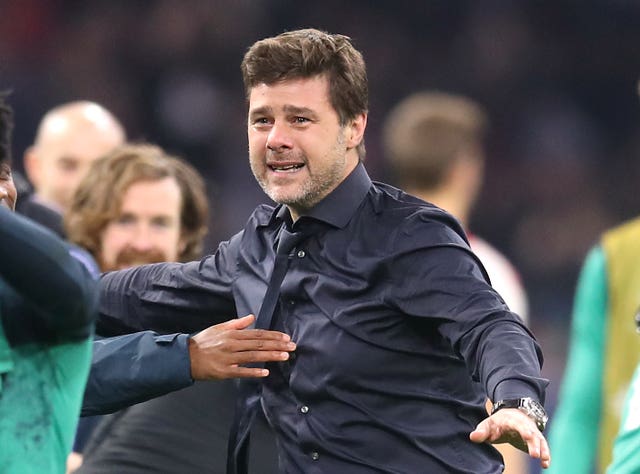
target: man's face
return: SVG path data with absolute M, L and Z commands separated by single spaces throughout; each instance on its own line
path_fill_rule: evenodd
M 289 80 L 269 85 L 261 84 L 251 89 L 249 98 L 248 129 L 250 163 L 253 174 L 267 195 L 273 200 L 288 206 L 294 218 L 315 205 L 337 187 L 359 162 L 355 148 L 364 131 L 365 116 L 360 118 L 361 123 L 352 123 L 341 127 L 338 115 L 330 102 L 328 91 L 328 79 L 324 76 L 317 76 L 312 78 Z
M 52 133 L 46 140 L 36 146 L 33 151 L 37 164 L 38 169 L 36 178 L 32 180 L 37 193 L 44 201 L 59 207 L 63 211 L 67 209 L 73 194 L 79 183 L 86 174 L 92 162 L 98 158 L 107 154 L 120 144 L 120 140 L 107 133 L 101 133 L 97 130 L 83 130 L 70 127 L 57 133 Z
M 13 179 L 10 165 L 6 162 L 0 162 L 0 205 L 4 206 L 14 212 L 17 198 L 17 191 Z
M 108 224 L 102 233 L 101 244 L 101 253 L 98 260 L 103 271 L 117 270 L 143 264 L 167 261 L 177 261 L 182 250 L 180 219 L 181 215 L 181 191 L 174 178 L 169 177 L 154 181 L 139 181 L 132 184 L 123 195 L 119 216 Z

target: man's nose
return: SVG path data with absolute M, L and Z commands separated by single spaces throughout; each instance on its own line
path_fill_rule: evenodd
M 138 225 L 130 243 L 131 247 L 139 251 L 148 251 L 154 247 L 154 242 L 149 227 L 144 225 Z
M 267 139 L 267 147 L 274 151 L 279 151 L 284 149 L 288 149 L 292 148 L 291 138 L 286 125 L 281 122 L 275 122 L 272 126 L 269 132 Z

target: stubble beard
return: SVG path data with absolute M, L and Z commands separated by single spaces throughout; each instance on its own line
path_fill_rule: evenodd
M 343 141 L 340 135 L 333 148 L 328 151 L 328 155 L 332 156 L 333 161 L 330 166 L 323 168 L 316 174 L 309 166 L 307 157 L 302 155 L 295 158 L 304 163 L 308 176 L 294 192 L 279 192 L 276 186 L 271 186 L 266 176 L 268 172 L 265 165 L 264 169 L 260 169 L 254 164 L 254 160 L 250 160 L 251 169 L 257 181 L 263 190 L 274 202 L 285 205 L 300 212 L 311 209 L 339 185 L 343 179 L 346 165 L 346 155 L 344 151 Z
M 99 259 L 102 272 L 120 270 L 137 266 L 154 263 L 167 262 L 168 258 L 162 250 L 155 248 L 142 252 L 136 250 L 129 247 L 124 247 L 116 256 L 115 261 L 110 264 L 105 263 L 102 258 Z

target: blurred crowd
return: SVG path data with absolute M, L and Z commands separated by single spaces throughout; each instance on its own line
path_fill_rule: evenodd
M 380 143 L 381 123 L 394 103 L 414 91 L 428 88 L 469 95 L 486 107 L 491 121 L 485 184 L 471 221 L 472 228 L 503 251 L 517 265 L 530 298 L 530 324 L 546 352 L 546 374 L 552 381 L 549 399 L 551 410 L 563 370 L 571 303 L 580 262 L 601 231 L 637 213 L 640 141 L 640 107 L 635 90 L 640 73 L 640 3 L 626 0 L 576 2 L 546 0 L 521 2 L 414 0 L 387 2 L 376 0 L 293 2 L 282 0 L 90 0 L 0 0 L 0 89 L 11 89 L 16 116 L 14 155 L 19 157 L 33 140 L 38 121 L 47 110 L 60 103 L 80 99 L 93 100 L 105 105 L 123 121 L 131 139 L 152 141 L 187 158 L 207 179 L 213 223 L 207 246 L 208 250 L 240 228 L 253 206 L 266 199 L 250 175 L 247 159 L 245 107 L 238 63 L 246 47 L 257 39 L 291 29 L 310 26 L 348 35 L 364 53 L 368 66 L 371 96 L 366 165 L 373 178 L 393 183 Z

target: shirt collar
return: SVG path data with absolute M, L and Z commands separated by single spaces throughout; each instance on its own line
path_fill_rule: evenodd
M 345 227 L 358 208 L 370 189 L 372 182 L 363 164 L 360 162 L 350 174 L 328 195 L 313 208 L 309 212 L 304 215 L 327 223 L 335 227 L 340 228 Z M 288 208 L 281 204 L 276 207 L 273 217 L 285 222 L 291 223 L 291 218 Z

